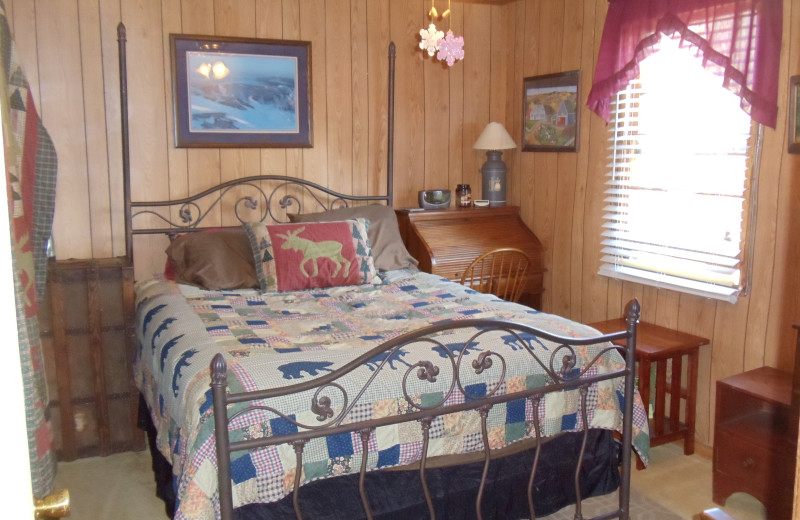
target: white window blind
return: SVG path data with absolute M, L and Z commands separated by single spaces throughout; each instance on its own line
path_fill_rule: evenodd
M 660 50 L 641 62 L 639 77 L 618 94 L 612 108 L 609 166 L 602 229 L 602 252 L 600 274 L 613 277 L 735 302 L 744 285 L 743 274 L 750 172 L 755 141 L 749 116 L 741 110 L 739 98 L 721 86 L 722 79 L 706 70 L 690 50 L 682 49 L 671 39 L 663 36 Z

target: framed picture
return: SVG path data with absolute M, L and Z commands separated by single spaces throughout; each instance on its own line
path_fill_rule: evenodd
M 788 144 L 788 152 L 794 154 L 800 154 L 800 76 L 794 76 L 790 78 L 790 87 L 789 91 L 790 97 L 789 115 Z
M 578 152 L 580 122 L 580 108 L 578 104 L 578 95 L 580 91 L 580 77 L 579 70 L 523 78 L 523 151 L 562 152 Z
M 312 147 L 311 84 L 311 43 L 303 41 L 277 40 L 171 34 L 170 40 L 172 55 L 175 147 Z

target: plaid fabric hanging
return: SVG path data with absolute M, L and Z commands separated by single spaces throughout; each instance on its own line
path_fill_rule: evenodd
M 0 2 L 0 83 L 2 118 L 11 227 L 12 249 L 20 357 L 22 366 L 31 471 L 31 481 L 35 497 L 43 497 L 52 491 L 55 468 L 52 433 L 46 414 L 48 398 L 38 321 L 39 299 L 43 295 L 47 270 L 46 245 L 51 232 L 54 208 L 57 164 L 55 148 L 38 115 L 11 36 L 4 5 Z

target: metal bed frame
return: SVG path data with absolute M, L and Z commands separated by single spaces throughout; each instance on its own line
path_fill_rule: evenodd
M 590 387 L 603 380 L 624 377 L 624 400 L 619 499 L 619 507 L 593 519 L 629 518 L 636 332 L 640 311 L 639 303 L 633 299 L 626 310 L 626 331 L 578 339 L 558 336 L 523 324 L 493 320 L 469 320 L 436 324 L 410 332 L 379 345 L 331 373 L 295 385 L 242 393 L 229 393 L 227 386 L 227 365 L 221 353 L 214 357 L 211 366 L 221 519 L 232 520 L 231 452 L 291 443 L 296 454 L 297 468 L 302 467 L 303 451 L 308 440 L 348 432 L 358 432 L 362 442 L 362 453 L 366 454 L 371 433 L 378 427 L 408 422 L 418 422 L 423 434 L 423 447 L 419 475 L 430 517 L 437 517 L 425 479 L 431 422 L 437 417 L 454 412 L 477 411 L 480 415 L 484 461 L 482 478 L 475 502 L 476 517 L 482 519 L 481 506 L 491 455 L 487 430 L 487 417 L 493 406 L 518 399 L 528 399 L 534 410 L 534 433 L 537 444 L 529 481 L 527 501 L 531 519 L 535 517 L 532 490 L 542 443 L 538 412 L 542 398 L 549 393 L 576 390 L 580 396 L 580 412 L 584 426 L 588 423 L 587 396 Z M 227 182 L 192 196 L 172 201 L 131 201 L 125 27 L 121 22 L 118 27 L 123 167 L 127 257 L 133 261 L 133 236 L 139 234 L 171 234 L 197 231 L 210 211 L 227 197 L 232 199 L 235 216 L 241 221 L 240 208 L 256 211 L 262 220 L 284 221 L 289 207 L 302 213 L 304 200 L 323 210 L 368 201 L 392 204 L 395 43 L 389 46 L 387 194 L 376 196 L 354 196 L 339 193 L 307 180 L 275 175 L 252 176 Z M 417 362 L 405 371 L 401 389 L 411 413 L 349 423 L 344 420 L 391 358 L 404 348 L 426 348 L 447 354 L 443 369 L 431 361 Z M 478 337 L 501 332 L 514 337 L 510 349 L 525 349 L 546 377 L 546 385 L 508 394 L 499 391 L 505 381 L 507 362 L 500 351 L 484 350 L 467 366 L 462 367 L 464 352 Z M 297 426 L 299 432 L 251 440 L 230 442 L 229 427 L 232 420 L 254 412 L 271 412 Z M 310 409 L 317 417 L 317 424 L 302 424 L 269 405 L 269 399 L 299 392 L 311 392 Z M 465 390 L 462 369 L 481 375 L 495 364 L 499 363 L 500 378 L 483 397 L 469 396 Z M 412 399 L 408 384 L 432 384 L 449 375 L 442 400 L 430 406 L 423 406 Z M 588 373 L 602 354 L 615 349 L 621 351 L 626 362 L 625 368 L 602 374 Z M 374 366 L 379 358 L 375 371 L 354 395 L 349 394 L 342 383 L 351 372 L 368 363 Z M 437 334 L 469 328 L 476 331 L 455 355 L 437 339 Z M 577 366 L 576 347 L 624 340 L 625 348 L 606 344 L 586 366 Z M 530 334 L 558 345 L 547 360 L 540 359 L 522 338 L 521 334 Z M 575 519 L 582 519 L 582 499 L 579 481 L 589 428 L 584 427 L 579 460 L 574 474 L 576 492 Z M 362 457 L 359 478 L 360 497 L 366 518 L 372 519 L 373 515 L 365 488 L 368 457 Z M 164 226 L 156 228 L 134 228 L 133 219 L 147 214 L 162 222 Z M 293 503 L 296 518 L 303 518 L 299 500 L 301 472 L 297 471 L 294 478 Z M 464 403 L 448 404 L 448 398 L 457 391 L 465 394 Z M 242 404 L 234 411 L 229 413 L 228 406 Z M 177 219 L 173 218 L 170 209 L 177 210 Z

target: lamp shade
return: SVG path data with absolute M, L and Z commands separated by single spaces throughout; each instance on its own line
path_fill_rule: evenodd
M 517 146 L 502 124 L 497 122 L 490 122 L 484 129 L 475 143 L 473 148 L 477 150 L 502 150 L 515 148 Z

